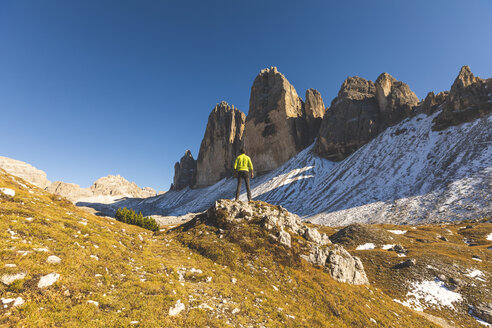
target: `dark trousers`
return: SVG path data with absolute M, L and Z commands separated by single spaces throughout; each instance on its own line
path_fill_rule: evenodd
M 240 200 L 239 199 L 241 188 L 241 183 L 242 183 L 241 179 L 244 179 L 246 185 L 247 193 L 248 200 L 251 201 L 251 194 L 249 178 L 250 176 L 250 172 L 248 171 L 239 171 L 237 174 L 237 185 L 236 196 L 236 200 Z

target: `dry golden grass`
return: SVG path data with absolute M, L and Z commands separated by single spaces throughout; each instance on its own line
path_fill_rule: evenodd
M 353 286 L 336 282 L 326 273 L 292 257 L 298 247 L 288 250 L 272 242 L 264 231 L 253 226 L 242 226 L 237 229 L 222 233 L 216 226 L 199 225 L 184 231 L 177 229 L 155 234 L 141 228 L 124 224 L 109 218 L 91 215 L 76 207 L 66 200 L 52 195 L 0 171 L 0 187 L 12 188 L 16 193 L 15 197 L 0 196 L 0 276 L 7 273 L 26 272 L 25 278 L 9 286 L 0 284 L 1 298 L 23 297 L 25 303 L 17 308 L 8 305 L 0 310 L 0 327 L 268 327 L 436 327 L 431 322 L 395 302 L 380 289 L 373 286 Z M 60 279 L 50 287 L 39 289 L 37 283 L 40 277 L 53 272 L 60 274 Z M 169 316 L 169 309 L 180 299 L 187 307 L 182 313 L 174 317 Z M 61 258 L 61 264 L 49 264 L 45 261 L 50 254 Z M 99 302 L 98 307 L 88 302 L 89 300 Z M 371 270 L 369 274 L 372 280 L 375 274 Z M 4 264 L 15 264 L 14 269 Z

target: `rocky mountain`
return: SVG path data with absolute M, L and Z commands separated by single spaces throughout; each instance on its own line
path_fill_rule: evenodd
M 363 222 L 411 223 L 485 217 L 492 213 L 492 195 L 491 191 L 492 171 L 490 160 L 492 156 L 492 116 L 485 117 L 440 131 L 432 131 L 433 121 L 438 112 L 432 116 L 418 115 L 390 128 L 341 162 L 332 162 L 317 156 L 312 147 L 307 148 L 282 166 L 266 175 L 252 180 L 252 192 L 253 198 L 281 205 L 304 218 L 320 224 L 336 225 Z M 117 202 L 114 207 L 125 206 L 134 208 L 147 214 L 177 216 L 204 210 L 219 198 L 232 198 L 234 193 L 235 181 L 231 179 L 223 179 L 215 185 L 202 189 L 164 195 L 143 200 Z
M 76 202 L 82 199 L 86 200 L 103 200 L 98 196 L 109 196 L 105 202 L 111 202 L 118 198 L 124 197 L 139 198 L 151 197 L 156 195 L 156 191 L 150 187 L 140 188 L 133 182 L 128 181 L 119 175 L 115 176 L 111 175 L 96 180 L 90 188 L 82 188 L 76 184 L 59 181 L 51 183 L 47 178 L 46 173 L 24 162 L 4 157 L 0 157 L 0 168 L 11 174 L 19 177 L 34 185 L 51 193 L 62 196 L 73 202 Z
M 316 153 L 332 161 L 341 161 L 389 127 L 412 115 L 412 110 L 419 102 L 416 96 L 405 83 L 398 81 L 387 73 L 382 73 L 377 79 L 375 83 L 359 77 L 349 77 L 343 83 L 337 97 L 333 100 L 329 109 L 323 120 L 315 148 Z
M 173 183 L 171 186 L 170 190 L 178 191 L 184 189 L 184 188 L 193 186 L 195 184 L 196 180 L 197 161 L 193 157 L 190 150 L 187 150 L 184 155 L 180 160 L 180 161 L 175 163 L 174 169 L 175 171 Z
M 6 157 L 0 156 L 0 168 L 13 175 L 20 177 L 25 180 L 33 184 L 38 187 L 43 189 L 50 185 L 50 181 L 48 180 L 45 172 L 38 169 L 27 163 Z
M 320 111 L 319 106 L 324 106 L 319 93 L 309 92 L 309 112 L 305 110 L 303 101 L 298 95 L 295 89 L 284 76 L 275 67 L 262 70 L 255 80 L 251 89 L 250 106 L 246 121 L 244 136 L 244 145 L 248 154 L 254 162 L 256 172 L 261 175 L 278 167 L 311 143 L 314 139 L 313 135 L 317 121 L 324 113 L 324 108 Z
M 197 163 L 195 187 L 199 188 L 211 185 L 217 182 L 223 178 L 232 176 L 234 160 L 240 152 L 245 125 L 246 115 L 232 105 L 231 107 L 224 101 L 215 106 L 209 117 L 204 137 L 201 143 Z

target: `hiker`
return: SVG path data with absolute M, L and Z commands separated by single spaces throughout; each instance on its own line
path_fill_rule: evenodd
M 234 166 L 234 176 L 237 177 L 236 201 L 239 200 L 240 191 L 241 189 L 241 179 L 244 179 L 246 184 L 248 201 L 251 201 L 251 193 L 249 179 L 254 177 L 253 170 L 253 166 L 250 157 L 245 154 L 244 148 L 241 148 L 241 154 L 236 158 Z

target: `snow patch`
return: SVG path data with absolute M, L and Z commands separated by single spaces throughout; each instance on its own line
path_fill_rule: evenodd
M 180 301 L 182 300 L 178 299 L 174 307 L 171 307 L 169 310 L 169 315 L 171 316 L 175 316 L 177 315 L 184 310 L 185 310 L 185 305 Z
M 356 250 L 368 250 L 375 249 L 375 245 L 372 243 L 365 243 L 365 244 L 357 246 Z
M 407 231 L 405 230 L 387 230 L 390 232 L 394 234 L 398 234 L 401 235 L 407 233 Z
M 487 240 L 492 241 L 492 233 L 489 233 L 487 237 L 486 238 Z
M 387 245 L 383 245 L 381 248 L 384 250 L 388 250 L 394 247 L 396 245 L 394 244 L 385 244 Z
M 422 311 L 430 305 L 434 305 L 438 307 L 443 307 L 443 306 L 454 309 L 453 303 L 463 300 L 461 294 L 449 290 L 442 281 L 437 278 L 432 281 L 424 281 L 411 283 L 407 296 L 408 299 L 403 301 L 395 300 L 399 303 L 418 311 Z

